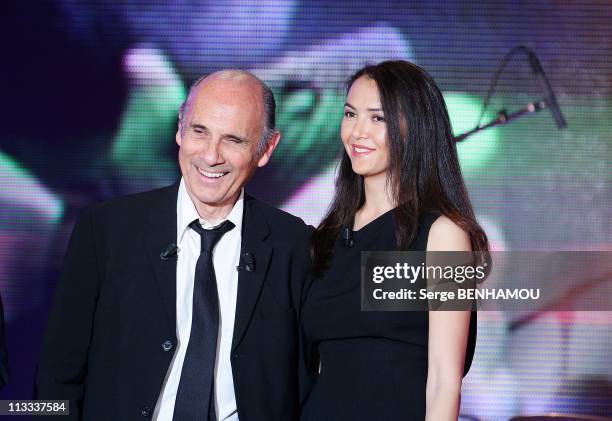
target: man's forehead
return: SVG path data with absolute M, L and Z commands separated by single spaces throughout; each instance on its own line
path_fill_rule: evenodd
M 214 95 L 204 93 L 194 98 L 186 113 L 193 119 L 212 117 L 222 120 L 232 120 L 236 118 L 247 121 L 251 118 L 258 120 L 262 119 L 261 108 L 258 102 L 253 100 L 249 95 L 234 95 L 230 94 Z
M 226 106 L 229 107 L 233 106 L 251 110 L 261 111 L 263 104 L 263 95 L 261 87 L 254 80 L 242 79 L 238 80 L 234 79 L 227 79 L 219 77 L 211 77 L 214 79 L 209 80 L 205 79 L 191 92 L 187 102 L 187 109 L 197 104 L 197 108 L 215 105 L 222 107 Z
M 230 91 L 234 95 L 240 95 L 256 97 L 261 100 L 263 93 L 261 85 L 254 77 L 241 74 L 231 77 L 222 73 L 214 74 L 204 79 L 196 86 L 192 95 L 198 95 L 196 96 L 217 93 L 225 94 L 226 97 Z
M 187 106 L 185 118 L 187 126 L 203 126 L 210 130 L 227 134 L 234 134 L 243 137 L 256 137 L 263 128 L 263 119 L 262 102 L 260 98 L 255 98 L 247 91 L 229 92 L 225 90 L 211 90 L 205 89 L 196 93 Z

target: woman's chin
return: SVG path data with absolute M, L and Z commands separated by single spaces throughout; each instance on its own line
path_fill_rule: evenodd
M 384 177 L 386 176 L 386 170 L 378 170 L 370 168 L 365 168 L 361 166 L 352 166 L 353 172 L 356 174 L 361 176 L 365 178 L 373 178 L 381 176 Z

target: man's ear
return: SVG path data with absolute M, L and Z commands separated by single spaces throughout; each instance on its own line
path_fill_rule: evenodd
M 182 130 L 181 123 L 179 120 L 177 131 L 175 136 L 175 140 L 178 146 L 180 147 L 181 146 L 182 136 L 181 134 Z
M 275 131 L 268 141 L 264 152 L 257 162 L 257 167 L 262 167 L 266 165 L 269 161 L 275 149 L 281 140 L 281 135 L 279 131 Z

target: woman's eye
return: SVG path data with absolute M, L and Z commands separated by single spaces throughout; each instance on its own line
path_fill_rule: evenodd
M 375 122 L 384 122 L 386 121 L 384 117 L 383 116 L 376 115 L 372 117 Z
M 345 111 L 344 113 L 344 117 L 351 118 L 355 116 L 355 113 L 351 111 Z

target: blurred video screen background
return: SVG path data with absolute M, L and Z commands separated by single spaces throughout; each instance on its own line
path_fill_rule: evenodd
M 202 74 L 233 66 L 253 71 L 273 88 L 277 102 L 277 124 L 284 137 L 270 164 L 258 172 L 247 189 L 253 195 L 289 211 L 316 225 L 324 214 L 333 191 L 334 173 L 340 150 L 339 129 L 347 78 L 365 63 L 404 58 L 424 67 L 437 81 L 445 95 L 455 135 L 475 127 L 488 86 L 505 53 L 521 43 L 536 51 L 549 77 L 567 121 L 567 129 L 559 131 L 548 109 L 478 134 L 458 145 L 462 168 L 477 215 L 496 250 L 612 250 L 612 24 L 612 2 L 551 1 L 363 1 L 272 0 L 190 1 L 59 0 L 7 5 L 1 28 L 4 56 L 1 81 L 3 123 L 0 127 L 0 290 L 5 306 L 11 382 L 0 394 L 0 398 L 30 398 L 40 340 L 69 233 L 81 209 L 88 204 L 111 197 L 169 185 L 179 177 L 175 136 L 178 109 L 191 83 Z M 523 315 L 501 311 L 480 313 L 477 350 L 473 366 L 463 384 L 462 413 L 496 421 L 514 415 L 552 411 L 604 415 L 612 414 L 612 318 L 609 312 L 557 312 L 538 315 L 510 330 Z M 525 56 L 518 53 L 501 76 L 484 121 L 491 121 L 502 108 L 512 112 L 544 96 Z

